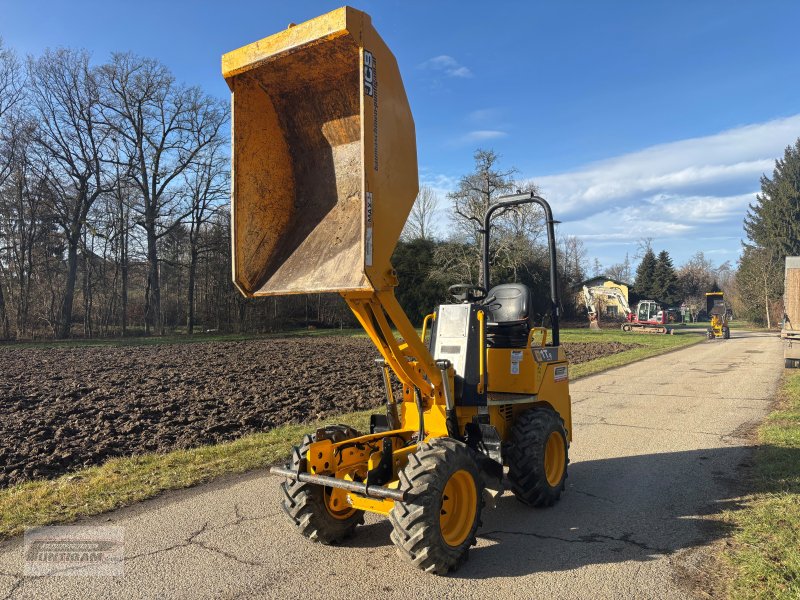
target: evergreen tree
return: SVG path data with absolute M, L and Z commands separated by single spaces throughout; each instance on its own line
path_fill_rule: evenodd
M 748 237 L 755 246 L 765 249 L 780 260 L 786 256 L 800 255 L 800 138 L 793 145 L 786 148 L 783 159 L 777 159 L 772 178 L 761 176 L 761 193 L 757 194 L 755 204 L 751 204 L 744 223 L 744 228 Z
M 637 269 L 634 287 L 635 294 L 641 299 L 653 299 L 655 290 L 654 285 L 655 272 L 657 264 L 657 259 L 652 249 L 648 247 Z
M 678 302 L 679 296 L 678 278 L 670 256 L 666 250 L 662 250 L 657 257 L 653 277 L 653 283 L 652 292 L 655 299 L 668 305 L 672 305 Z
M 438 304 L 447 300 L 447 285 L 428 276 L 434 266 L 434 256 L 437 243 L 426 239 L 419 238 L 409 241 L 400 241 L 396 247 L 392 259 L 392 263 L 396 270 L 400 285 L 396 289 L 396 297 L 411 321 L 416 325 L 421 325 L 422 321 Z

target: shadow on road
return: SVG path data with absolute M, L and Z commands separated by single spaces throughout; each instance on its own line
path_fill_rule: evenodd
M 483 525 L 478 531 L 479 546 L 471 550 L 469 561 L 452 577 L 468 579 L 518 576 L 538 572 L 567 570 L 595 564 L 650 560 L 704 544 L 727 535 L 731 527 L 717 519 L 723 511 L 740 507 L 740 497 L 753 488 L 750 473 L 751 447 L 731 447 L 635 456 L 580 462 L 571 465 L 567 488 L 560 502 L 552 508 L 534 509 L 521 504 L 508 492 L 500 499 L 495 509 L 484 508 Z M 389 534 L 392 528 L 386 520 L 361 528 L 347 546 L 361 548 L 390 547 Z M 800 461 L 800 451 L 788 459 Z

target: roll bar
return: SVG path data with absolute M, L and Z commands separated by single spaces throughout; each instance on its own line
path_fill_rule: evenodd
M 485 214 L 481 232 L 483 241 L 482 256 L 482 284 L 488 293 L 490 287 L 489 272 L 489 244 L 492 215 L 499 209 L 534 203 L 539 204 L 545 211 L 547 229 L 550 269 L 551 317 L 553 336 L 553 346 L 558 346 L 560 342 L 559 329 L 559 297 L 557 277 L 556 248 L 554 229 L 554 225 L 560 222 L 553 219 L 551 207 L 547 201 L 531 192 L 501 196 L 499 201 L 490 207 Z

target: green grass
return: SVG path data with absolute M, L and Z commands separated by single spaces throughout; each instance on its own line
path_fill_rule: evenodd
M 25 527 L 73 521 L 78 517 L 95 515 L 151 498 L 166 490 L 190 487 L 229 473 L 240 473 L 274 464 L 287 456 L 292 445 L 300 440 L 303 434 L 316 428 L 322 423 L 307 423 L 299 425 L 285 425 L 267 432 L 244 437 L 232 442 L 164 453 L 113 459 L 100 466 L 89 468 L 51 480 L 40 480 L 21 484 L 0 490 L 0 539 L 21 533 Z M 566 342 L 601 342 L 616 341 L 643 344 L 637 348 L 572 367 L 571 374 L 572 379 L 615 367 L 691 344 L 705 338 L 694 335 L 636 335 L 615 330 L 591 331 L 584 329 L 564 329 L 561 338 Z M 178 343 L 200 341 L 227 341 L 259 338 L 265 336 L 186 336 L 176 342 L 176 338 L 147 338 L 121 341 L 123 345 L 149 343 Z M 349 424 L 362 431 L 368 430 L 369 412 L 356 412 L 325 420 Z M 312 330 L 298 335 L 330 335 L 329 330 Z M 95 345 L 94 341 L 82 342 L 66 342 L 73 346 Z M 359 330 L 345 330 L 342 335 L 365 335 Z M 121 340 L 104 342 L 119 346 Z
M 244 472 L 274 464 L 288 455 L 292 445 L 300 440 L 304 434 L 323 423 L 308 423 L 301 425 L 285 425 L 264 433 L 250 435 L 231 442 L 160 454 L 150 454 L 109 460 L 101 466 L 89 468 L 51 480 L 39 480 L 16 485 L 0 490 L 0 539 L 19 534 L 27 527 L 73 521 L 78 517 L 98 514 L 148 499 L 166 490 L 184 488 L 202 483 L 224 474 Z M 345 423 L 363 431 L 368 430 L 369 412 L 357 412 L 329 420 Z
M 754 492 L 743 509 L 726 514 L 727 520 L 736 526 L 732 547 L 724 554 L 732 565 L 734 573 L 729 586 L 729 597 L 736 599 L 800 598 L 800 373 L 794 372 L 786 378 L 782 391 L 779 408 L 769 416 L 758 431 L 759 445 L 755 458 Z
M 638 334 L 609 329 L 598 330 L 580 329 L 564 329 L 561 333 L 561 342 L 611 342 L 634 343 L 641 346 L 619 353 L 583 363 L 570 366 L 570 380 L 589 375 L 678 349 L 706 340 L 704 331 L 693 330 L 677 331 L 674 335 L 652 334 Z

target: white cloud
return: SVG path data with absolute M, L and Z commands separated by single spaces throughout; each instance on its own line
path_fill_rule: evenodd
M 473 130 L 464 135 L 461 140 L 465 142 L 476 142 L 501 138 L 507 136 L 507 132 L 499 130 Z
M 533 178 L 543 191 L 558 200 L 564 210 L 586 209 L 588 205 L 600 207 L 630 202 L 658 194 L 689 195 L 706 189 L 724 186 L 740 188 L 740 192 L 749 192 L 762 174 L 771 172 L 775 159 L 800 133 L 800 114 L 792 117 L 737 128 L 706 137 L 688 139 L 654 146 L 639 151 L 589 164 L 577 170 L 560 174 Z
M 440 212 L 447 207 L 447 194 L 455 190 L 458 186 L 458 179 L 444 174 L 433 174 L 423 167 L 420 170 L 420 185 L 427 185 L 438 196 L 440 204 Z
M 497 120 L 501 113 L 500 109 L 494 108 L 484 108 L 471 111 L 467 117 L 470 122 L 477 124 Z
M 800 115 L 736 128 L 713 135 L 657 145 L 635 152 L 599 161 L 569 172 L 532 178 L 552 204 L 557 218 L 563 221 L 562 232 L 582 236 L 590 247 L 615 244 L 624 257 L 623 244 L 631 245 L 641 237 L 652 237 L 657 248 L 664 247 L 681 257 L 708 248 L 720 254 L 738 252 L 742 220 L 760 185 L 759 180 L 763 173 L 771 175 L 775 160 L 800 134 Z M 710 239 L 721 234 L 728 242 L 710 244 Z
M 466 67 L 462 65 L 454 58 L 448 55 L 440 55 L 427 60 L 419 65 L 420 68 L 440 72 L 450 77 L 465 78 L 472 77 L 472 72 Z

